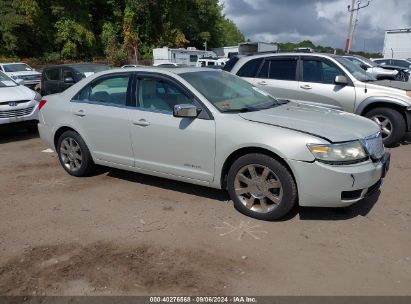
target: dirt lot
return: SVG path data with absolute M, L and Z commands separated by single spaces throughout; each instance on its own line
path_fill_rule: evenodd
M 225 192 L 147 176 L 115 170 L 103 170 L 94 176 L 86 178 L 74 178 L 66 174 L 59 164 L 55 154 L 41 152 L 46 148 L 35 134 L 2 131 L 0 138 L 0 295 L 145 295 L 149 294 L 168 295 L 411 295 L 411 145 L 404 144 L 392 150 L 391 170 L 381 194 L 346 209 L 298 208 L 283 222 L 263 222 L 248 218 L 235 211 Z

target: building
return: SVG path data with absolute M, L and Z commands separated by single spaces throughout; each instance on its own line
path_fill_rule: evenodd
M 153 65 L 173 63 L 191 66 L 196 66 L 198 59 L 206 57 L 216 57 L 216 55 L 213 51 L 198 50 L 194 47 L 188 47 L 187 49 L 183 48 L 174 49 L 172 48 L 165 47 L 161 48 L 157 48 L 153 49 Z
M 397 30 L 388 30 L 385 32 L 385 36 L 383 52 L 383 58 L 389 58 L 402 59 L 411 58 L 411 29 L 399 29 Z

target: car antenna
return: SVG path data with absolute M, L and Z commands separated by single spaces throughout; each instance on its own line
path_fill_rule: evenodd
M 368 90 L 367 89 L 367 72 L 364 68 L 364 74 L 366 82 L 365 80 L 364 94 L 365 92 L 366 94 Z M 365 55 L 365 47 L 366 43 L 364 38 L 363 48 L 363 52 Z

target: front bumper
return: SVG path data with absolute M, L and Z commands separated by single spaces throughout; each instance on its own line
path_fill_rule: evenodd
M 0 125 L 13 124 L 26 122 L 31 121 L 38 121 L 38 105 L 37 101 L 33 100 L 26 103 L 19 104 L 16 106 L 10 107 L 12 106 L 0 106 Z
M 299 199 L 299 205 L 304 206 L 327 207 L 345 207 L 357 202 L 376 191 L 382 186 L 385 175 L 389 168 L 390 154 L 386 153 L 380 161 L 374 163 L 370 160 L 359 164 L 340 166 L 332 166 L 316 161 L 312 163 L 299 161 L 290 161 L 290 165 L 294 173 L 297 183 Z

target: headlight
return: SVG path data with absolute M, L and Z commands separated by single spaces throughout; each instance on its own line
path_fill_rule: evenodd
M 39 102 L 42 98 L 42 97 L 37 91 L 35 94 L 34 100 L 38 101 Z
M 411 91 L 407 91 L 406 94 L 408 97 L 411 97 Z
M 355 141 L 351 142 L 346 142 L 348 143 L 322 145 L 316 144 L 308 144 L 307 147 L 312 153 L 315 157 L 319 161 L 331 164 L 341 164 L 354 163 L 365 160 L 368 156 L 364 149 L 362 145 L 359 141 Z

